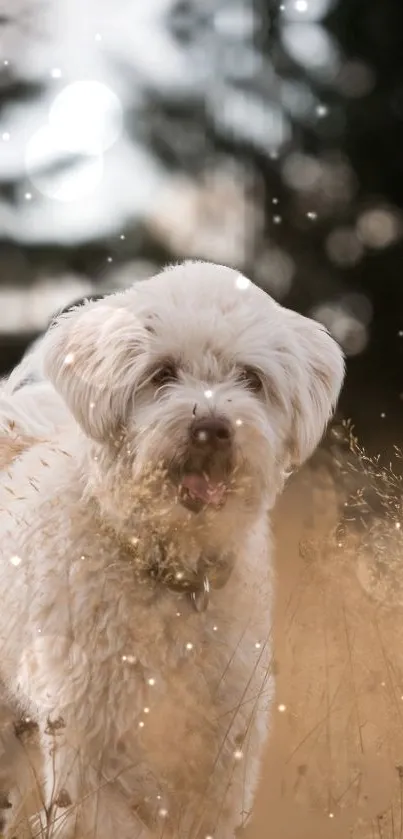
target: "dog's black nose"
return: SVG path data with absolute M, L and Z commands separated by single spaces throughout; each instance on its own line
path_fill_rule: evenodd
M 228 420 L 222 417 L 215 417 L 211 416 L 197 419 L 192 424 L 190 430 L 191 443 L 201 449 L 205 448 L 226 449 L 231 444 L 233 433 L 231 425 Z

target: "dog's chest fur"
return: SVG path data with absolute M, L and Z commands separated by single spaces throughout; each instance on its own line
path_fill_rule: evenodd
M 72 566 L 73 607 L 69 597 L 70 620 L 74 611 L 74 641 L 86 651 L 89 679 L 96 678 L 97 692 L 86 689 L 82 700 L 103 704 L 104 712 L 98 707 L 89 713 L 109 727 L 108 739 L 116 749 L 131 759 L 134 751 L 143 755 L 149 772 L 156 778 L 176 786 L 178 782 L 191 787 L 205 782 L 217 762 L 226 764 L 230 777 L 231 767 L 243 747 L 258 708 L 262 706 L 270 684 L 270 598 L 268 572 L 256 583 L 254 568 L 242 566 L 246 558 L 241 552 L 225 588 L 212 591 L 207 611 L 197 613 L 187 594 L 176 594 L 161 585 L 133 582 L 131 567 L 118 560 L 101 573 L 97 559 L 84 554 Z

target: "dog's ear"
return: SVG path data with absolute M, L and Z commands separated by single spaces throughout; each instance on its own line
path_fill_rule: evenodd
M 294 353 L 293 376 L 294 384 L 291 401 L 292 406 L 291 417 L 291 430 L 288 442 L 288 450 L 291 467 L 300 465 L 311 455 L 320 441 L 328 422 L 333 415 L 343 382 L 345 369 L 343 354 L 339 346 L 320 323 L 293 312 L 289 312 L 294 336 Z
M 147 334 L 135 314 L 120 301 L 121 295 L 116 295 L 106 300 L 88 304 L 64 314 L 53 324 L 44 338 L 42 347 L 44 372 L 63 399 L 73 415 L 86 434 L 93 439 L 102 440 L 115 433 L 124 420 L 125 411 L 134 387 L 136 363 L 143 348 Z

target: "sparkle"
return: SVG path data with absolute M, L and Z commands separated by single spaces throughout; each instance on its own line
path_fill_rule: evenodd
M 381 412 L 380 416 L 381 418 L 385 418 L 386 417 L 386 413 L 385 412 Z
M 204 392 L 205 399 L 211 399 L 213 396 L 213 391 L 209 389 Z
M 37 630 L 38 634 L 41 634 L 42 631 L 39 627 Z
M 276 197 L 275 197 L 272 199 L 272 203 L 276 205 L 279 203 L 279 199 Z
M 395 529 L 400 530 L 401 526 L 401 523 L 400 522 L 396 522 L 395 525 Z
M 307 217 L 311 220 L 316 220 L 317 218 L 317 213 L 315 212 L 309 211 L 311 212 L 307 212 Z
M 213 839 L 213 836 L 210 834 L 209 834 L 205 836 L 205 839 Z
M 10 562 L 13 566 L 17 567 L 21 562 L 21 558 L 17 555 L 15 555 L 10 558 Z
M 121 660 L 130 664 L 135 664 L 137 660 L 138 659 L 134 656 L 130 654 L 128 655 L 125 654 L 121 656 Z
M 261 647 L 261 642 L 257 641 L 255 644 L 255 648 L 258 649 L 262 648 Z
M 176 612 L 176 616 L 179 617 L 181 616 L 181 614 L 178 610 L 178 612 Z
M 193 643 L 189 642 L 187 643 L 186 644 L 186 649 L 190 651 L 193 650 Z
M 280 224 L 282 221 L 282 217 L 278 215 L 277 215 L 273 217 L 273 223 L 276 224 Z
M 32 198 L 32 193 L 28 192 L 26 192 L 24 196 L 27 201 L 30 201 Z
M 383 682 L 381 682 L 381 686 L 384 687 L 386 686 L 386 684 L 383 680 Z
M 278 710 L 280 713 L 284 713 L 286 710 L 286 705 L 282 703 L 278 705 Z
M 325 105 L 321 104 L 316 107 L 316 113 L 318 117 L 324 117 L 328 115 L 328 107 Z
M 8 60 L 4 60 L 4 63 L 3 61 L 4 66 L 9 66 L 9 62 Z
M 308 4 L 307 0 L 296 0 L 295 5 L 295 7 L 296 11 L 301 12 L 301 13 L 307 11 L 308 7 Z
M 133 546 L 137 546 L 137 545 L 139 541 L 138 537 L 132 537 L 131 536 L 130 541 Z
M 239 418 L 237 420 L 236 418 L 235 425 L 237 426 L 241 426 L 243 425 L 243 421 Z
M 58 68 L 53 68 L 50 73 L 51 77 L 54 78 L 61 78 L 62 72 L 61 74 L 61 70 Z
M 89 406 L 92 411 L 95 407 L 95 402 L 91 401 L 89 405 Z
M 139 728 L 143 728 L 145 724 L 144 721 L 141 720 L 138 724 Z
M 177 571 L 175 575 L 176 579 L 179 580 L 183 579 L 184 575 L 185 574 L 181 571 Z
M 243 756 L 243 753 L 241 749 L 236 749 L 234 753 L 234 757 L 236 761 L 242 760 Z
M 74 353 L 69 353 L 65 356 L 63 364 L 68 366 L 73 363 L 75 358 Z
M 400 337 L 403 337 L 403 330 L 400 330 L 398 333 L 399 338 Z
M 197 440 L 202 443 L 207 442 L 208 438 L 208 435 L 206 431 L 205 431 L 202 430 L 197 433 Z
M 168 810 L 165 808 L 160 808 L 159 811 L 159 816 L 162 818 L 166 818 L 168 815 Z
M 236 280 L 235 284 L 238 289 L 240 290 L 244 290 L 248 288 L 250 284 L 250 280 L 242 275 L 239 275 Z
M 125 240 L 125 238 L 126 238 L 124 234 L 121 234 L 120 237 L 121 240 Z
M 2 139 L 4 142 L 8 142 L 10 140 L 10 136 L 9 132 L 4 132 L 2 135 Z
M 213 627 L 213 631 L 216 632 L 218 629 L 217 625 L 214 625 Z
M 144 714 L 149 714 L 150 710 L 150 708 L 149 707 L 145 707 L 143 710 Z
M 113 259 L 112 257 L 107 257 L 107 262 L 110 263 L 114 260 Z
M 269 153 L 269 157 L 274 160 L 279 158 L 279 154 L 278 150 L 274 149 Z
M 81 555 L 80 558 L 81 560 L 85 560 L 86 556 L 85 558 L 85 555 Z
M 329 818 L 334 818 L 334 813 L 330 812 L 329 814 Z
M 148 679 L 148 683 L 150 686 L 154 686 L 156 682 L 155 680 L 156 679 L 152 677 Z

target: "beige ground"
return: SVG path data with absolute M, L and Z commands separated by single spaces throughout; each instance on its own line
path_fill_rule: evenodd
M 373 553 L 358 551 L 361 541 L 352 535 L 333 550 L 327 550 L 320 544 L 320 531 L 328 532 L 336 518 L 333 491 L 309 489 L 309 476 L 291 484 L 279 505 L 277 519 L 277 606 L 275 632 L 277 687 L 273 734 L 269 743 L 253 827 L 247 830 L 247 839 L 390 839 L 403 837 L 403 569 L 403 553 L 391 553 L 383 573 L 375 575 Z M 310 533 L 317 547 L 301 549 L 298 543 Z M 389 525 L 393 531 L 400 526 L 394 521 Z

